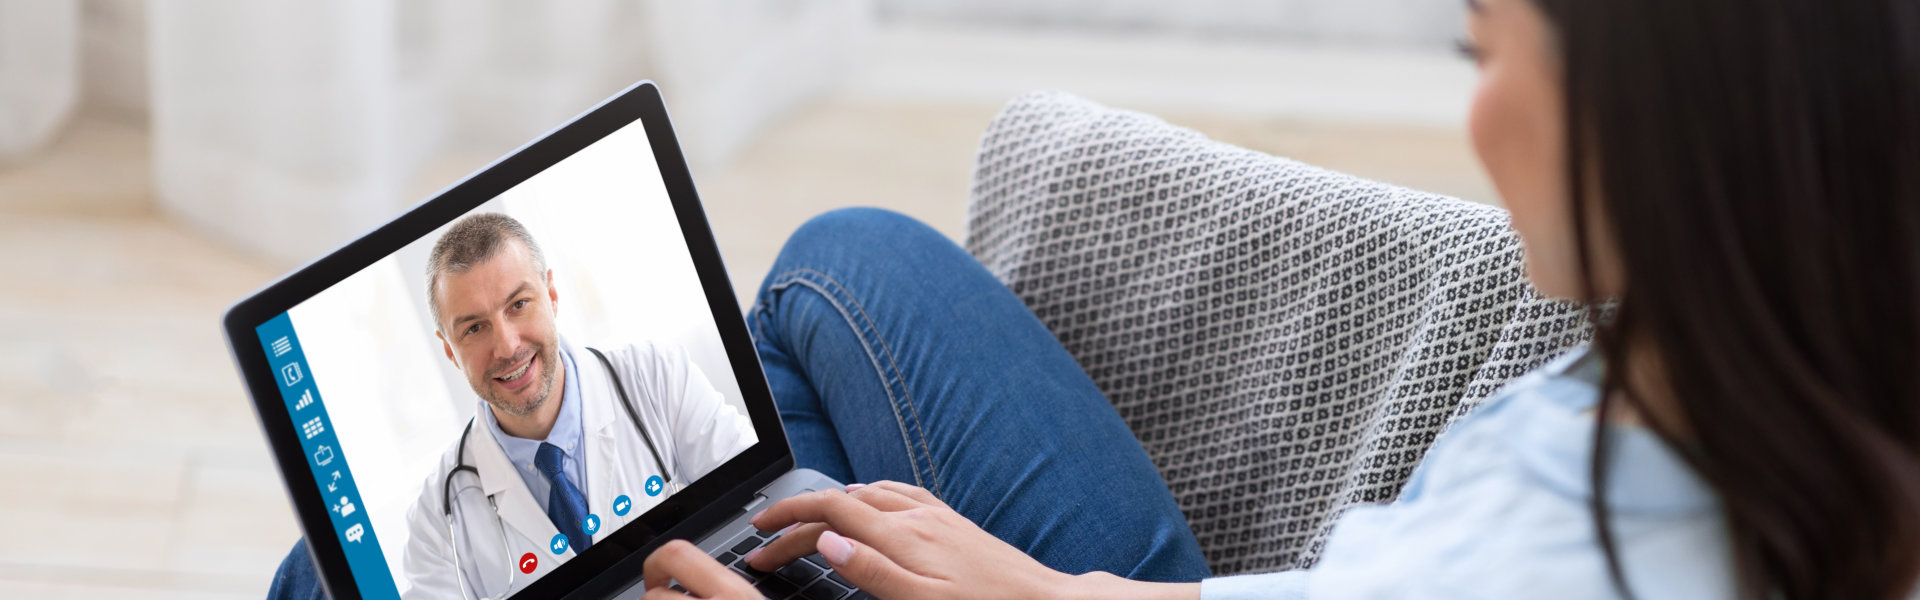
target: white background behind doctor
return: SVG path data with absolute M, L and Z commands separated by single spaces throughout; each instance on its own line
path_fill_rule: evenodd
M 745 414 L 740 394 L 642 128 L 636 122 L 497 197 L 473 212 L 505 212 L 523 223 L 541 244 L 567 306 L 558 312 L 558 326 L 574 344 L 608 348 L 643 340 L 682 348 L 729 404 Z M 423 267 L 437 231 L 297 306 L 289 314 L 362 496 L 362 503 L 393 574 L 401 576 L 407 510 L 418 497 L 423 479 L 472 415 L 477 401 L 464 376 L 445 359 L 427 310 Z

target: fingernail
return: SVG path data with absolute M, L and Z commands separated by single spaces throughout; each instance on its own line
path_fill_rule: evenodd
M 866 486 L 868 484 L 858 483 L 853 483 L 845 486 L 845 491 L 850 493 Z
M 761 548 L 756 548 L 746 553 L 744 559 L 750 562 L 761 552 Z
M 847 539 L 832 531 L 824 531 L 818 539 L 817 549 L 829 562 L 835 565 L 843 565 L 850 559 L 855 549 Z
M 752 516 L 749 520 L 750 524 L 757 524 L 760 518 L 767 512 L 763 509 Z
M 798 527 L 799 523 L 797 522 L 786 527 L 779 531 L 779 535 L 783 536 L 791 532 Z

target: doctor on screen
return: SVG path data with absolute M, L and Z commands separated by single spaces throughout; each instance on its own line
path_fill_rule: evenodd
M 408 515 L 410 533 L 402 560 L 411 598 L 488 598 L 516 592 L 755 442 L 750 420 L 725 401 L 681 350 L 647 343 L 598 350 L 566 343 L 555 330 L 558 295 L 538 244 L 519 222 L 503 214 L 482 212 L 457 221 L 434 243 L 427 264 L 430 309 L 447 359 L 457 366 L 481 401 L 476 415 L 446 451 Z

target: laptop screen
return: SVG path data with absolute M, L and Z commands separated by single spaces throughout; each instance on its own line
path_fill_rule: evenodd
M 756 432 L 641 120 L 635 120 L 258 326 L 256 332 L 362 597 L 477 597 L 519 591 L 602 541 L 757 442 Z

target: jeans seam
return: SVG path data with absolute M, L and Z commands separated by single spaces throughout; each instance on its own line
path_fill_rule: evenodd
M 903 435 L 904 448 L 912 465 L 916 484 L 929 487 L 936 497 L 942 497 L 933 457 L 926 443 L 922 426 L 905 377 L 898 365 L 890 347 L 880 335 L 880 331 L 862 305 L 845 286 L 830 276 L 812 269 L 796 269 L 772 276 L 768 291 L 778 291 L 797 284 L 813 290 L 833 305 L 860 340 L 887 395 Z M 888 379 L 888 369 L 900 384 L 900 394 L 896 396 Z M 873 348 L 876 341 L 888 364 L 882 366 Z M 919 455 L 926 458 L 926 481 L 921 481 L 922 476 Z M 859 322 L 846 308 L 849 303 L 858 312 Z M 862 332 L 862 324 L 873 332 L 871 338 Z M 915 443 L 919 443 L 920 453 L 914 450 Z M 906 408 L 904 413 L 900 405 L 904 403 Z M 822 289 L 829 285 L 833 290 Z

